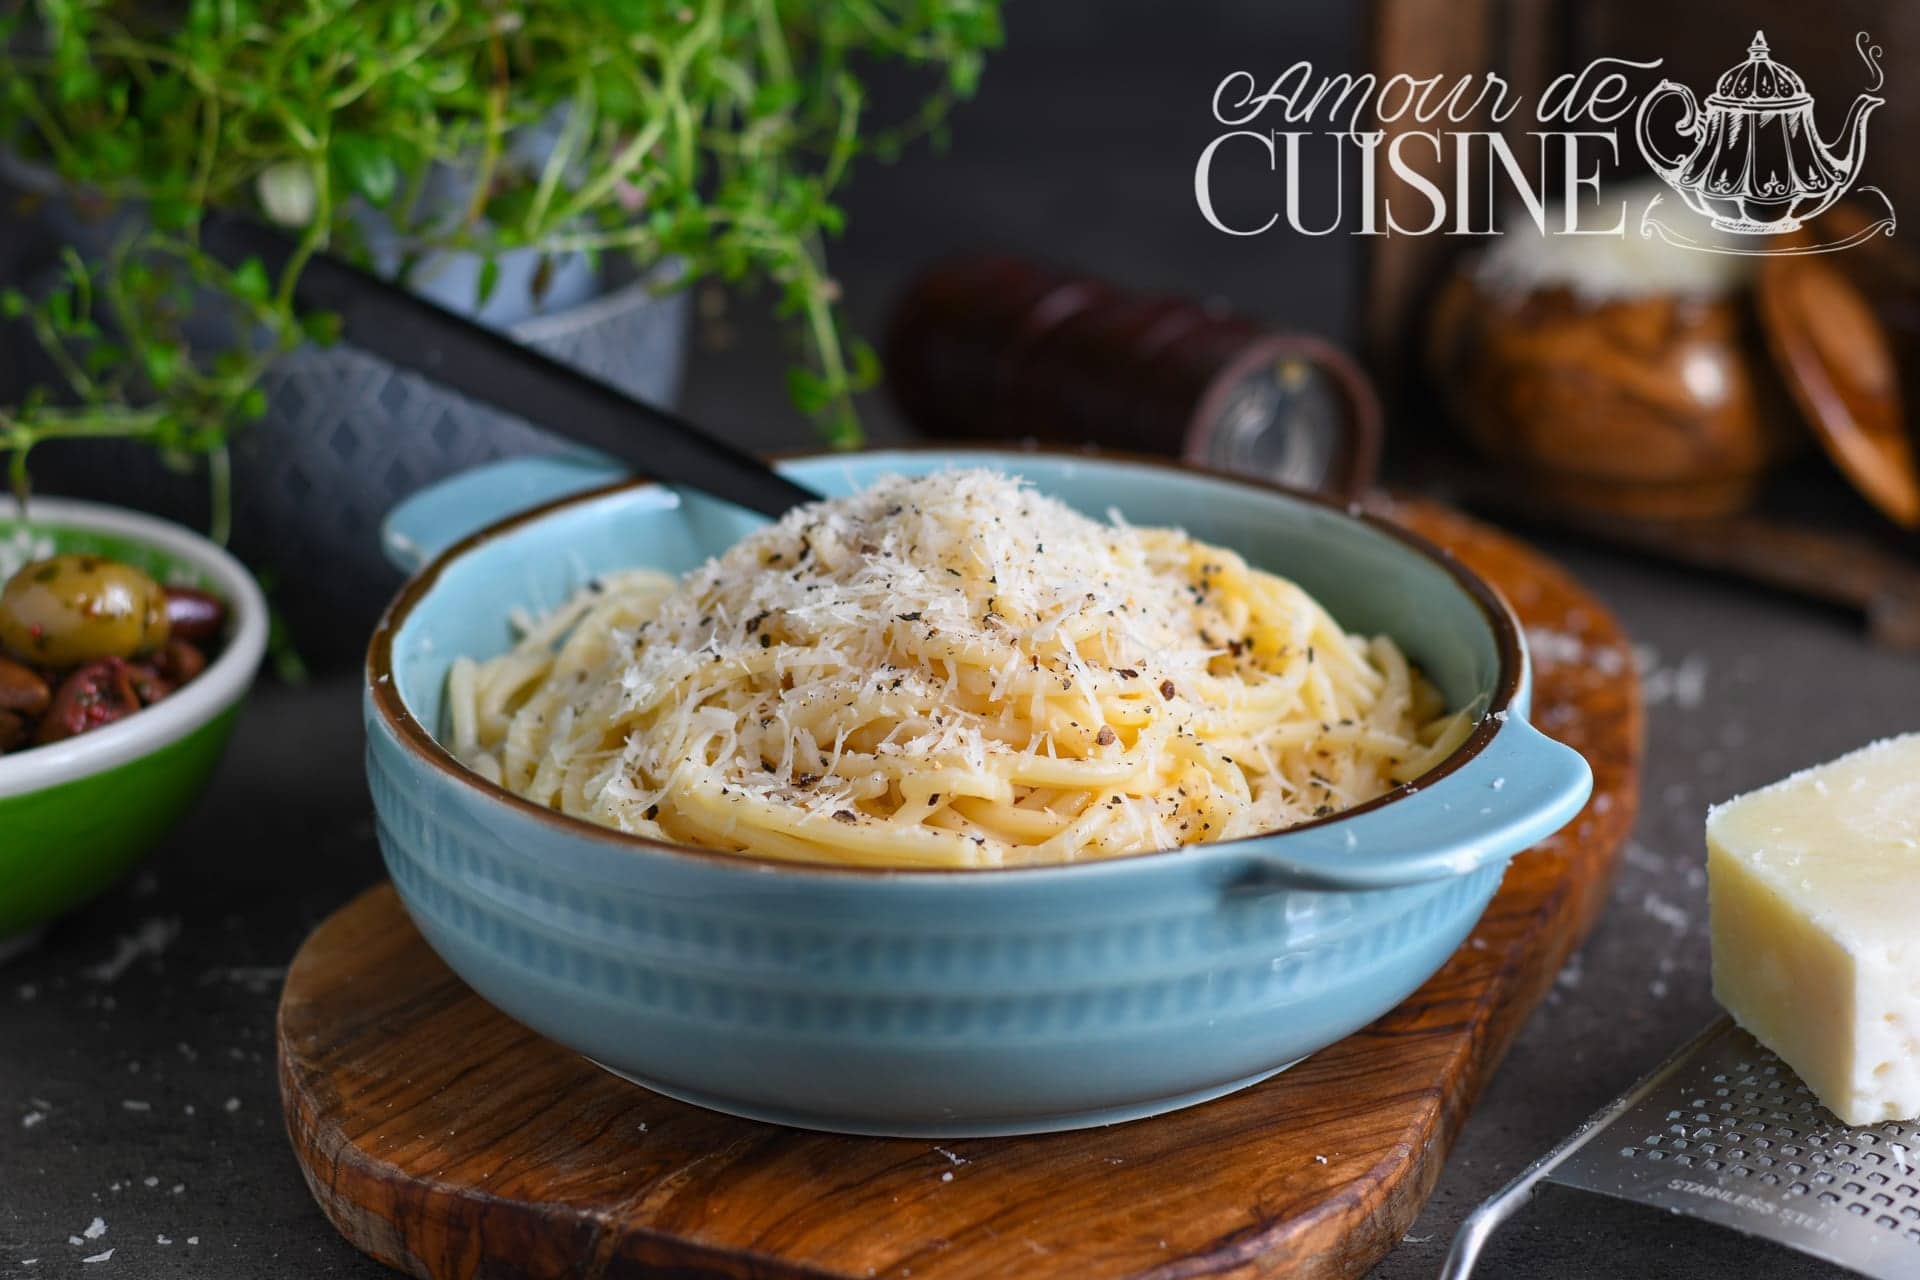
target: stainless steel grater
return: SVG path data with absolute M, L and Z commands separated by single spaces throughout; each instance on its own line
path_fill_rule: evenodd
M 1494 1229 L 1526 1203 L 1542 1179 L 1699 1218 L 1780 1243 L 1879 1280 L 1913 1280 L 1920 1275 L 1920 1121 L 1851 1128 L 1838 1122 L 1785 1063 L 1724 1017 L 1670 1057 L 1647 1078 L 1609 1105 L 1476 1210 L 1461 1227 L 1443 1270 L 1443 1280 L 1466 1280 Z

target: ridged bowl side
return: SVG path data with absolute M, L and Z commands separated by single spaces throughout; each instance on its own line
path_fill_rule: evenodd
M 816 1127 L 893 1132 L 948 1113 L 939 1133 L 1053 1127 L 1215 1090 L 1285 1065 L 1359 1028 L 1403 999 L 1459 943 L 1498 884 L 1500 869 L 1406 888 L 1356 893 L 1274 890 L 1236 883 L 1231 862 L 1200 852 L 1076 868 L 1070 881 L 991 877 L 814 878 L 614 847 L 588 855 L 415 762 L 370 723 L 369 769 L 383 855 L 410 913 L 452 968 L 492 1002 L 530 1026 L 621 1072 L 744 1114 L 796 1117 Z
M 631 483 L 567 494 L 450 542 L 422 530 L 440 551 L 398 597 L 370 645 L 366 707 L 370 774 L 382 845 L 400 895 L 430 944 L 465 981 L 503 1011 L 570 1048 L 665 1092 L 740 1114 L 850 1132 L 951 1135 L 1020 1132 L 1110 1122 L 1200 1100 L 1248 1083 L 1357 1030 L 1410 994 L 1455 951 L 1499 883 L 1506 860 L 1585 796 L 1586 765 L 1525 725 L 1529 676 L 1512 611 L 1458 563 L 1388 523 L 1267 486 L 1150 461 L 971 449 L 824 456 L 785 463 L 789 474 L 825 493 L 851 492 L 886 472 L 923 473 L 950 465 L 1001 466 L 1085 511 L 1117 507 L 1139 522 L 1172 524 L 1290 571 L 1347 626 L 1395 635 L 1455 704 L 1485 713 L 1465 746 L 1407 791 L 1285 834 L 1075 866 L 951 872 L 812 867 L 668 846 L 563 817 L 474 778 L 435 739 L 450 655 L 498 652 L 507 608 L 557 604 L 588 575 L 636 561 L 681 571 L 739 539 L 755 521 L 713 499 Z

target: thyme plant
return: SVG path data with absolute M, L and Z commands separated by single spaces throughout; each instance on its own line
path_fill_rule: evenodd
M 787 376 L 791 398 L 838 445 L 861 438 L 852 395 L 876 377 L 874 352 L 843 328 L 822 245 L 843 226 L 833 194 L 859 155 L 892 156 L 906 141 L 937 131 L 950 104 L 974 92 L 986 53 L 1001 41 L 999 0 L 31 0 L 0 0 L 0 146 L 54 176 L 71 200 L 144 210 L 97 260 L 67 251 L 58 283 L 38 296 L 0 292 L 0 311 L 28 323 L 62 380 L 0 410 L 0 446 L 14 491 L 25 494 L 32 448 L 54 438 L 137 437 L 175 457 L 208 456 L 219 525 L 227 512 L 226 447 L 234 429 L 267 410 L 260 380 L 271 361 L 303 342 L 337 339 L 338 318 L 297 309 L 293 293 L 304 263 L 321 250 L 371 263 L 363 228 L 370 209 L 391 222 L 407 250 L 400 274 L 430 251 L 467 251 L 481 257 L 480 302 L 494 289 L 500 253 L 627 255 L 644 265 L 672 256 L 687 264 L 683 282 L 703 277 L 769 283 L 805 354 Z M 213 208 L 242 208 L 283 226 L 299 247 L 277 278 L 255 260 L 227 267 L 200 250 L 196 229 Z M 888 61 L 923 69 L 929 81 L 921 107 L 904 120 L 868 122 L 865 74 Z M 212 299 L 242 337 L 219 351 L 194 349 L 185 322 Z M 461 208 L 424 198 L 430 177 L 453 170 L 470 178 Z M 515 141 L 545 127 L 553 145 L 530 162 L 516 154 Z

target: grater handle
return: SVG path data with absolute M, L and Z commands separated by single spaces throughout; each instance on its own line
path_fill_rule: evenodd
M 1441 1272 L 1441 1280 L 1468 1280 L 1491 1234 L 1529 1200 L 1540 1182 L 1665 1081 L 1707 1041 L 1723 1033 L 1729 1020 L 1723 1015 L 1666 1060 L 1648 1076 L 1598 1112 L 1469 1215 L 1457 1233 Z
M 1441 1280 L 1468 1280 L 1477 1264 L 1482 1250 L 1495 1230 L 1530 1200 L 1538 1184 L 1550 1170 L 1574 1148 L 1555 1149 L 1548 1159 L 1537 1161 L 1520 1176 L 1474 1210 L 1464 1221 L 1451 1246 L 1441 1272 Z

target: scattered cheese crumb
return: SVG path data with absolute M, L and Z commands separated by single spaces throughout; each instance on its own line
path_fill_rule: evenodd
M 265 994 L 277 988 L 284 979 L 287 971 L 285 966 L 236 966 L 209 970 L 201 975 L 200 981 L 202 985 L 217 981 L 223 981 L 244 988 L 254 994 Z
M 118 979 L 134 963 L 143 957 L 159 957 L 178 935 L 181 925 L 179 918 L 154 917 L 143 922 L 134 933 L 119 938 L 113 955 L 106 960 L 85 970 L 86 976 L 100 982 L 110 983 Z
M 1649 892 L 1643 897 L 1642 908 L 1646 914 L 1677 932 L 1684 932 L 1690 927 L 1691 916 L 1685 909 L 1664 899 L 1656 893 Z
M 84 1237 L 89 1240 L 98 1239 L 106 1233 L 107 1227 L 102 1218 L 97 1216 L 92 1219 L 88 1227 L 83 1232 Z
M 1639 869 L 1657 873 L 1665 871 L 1667 864 L 1667 859 L 1636 841 L 1629 841 L 1624 852 L 1624 860 L 1630 865 Z
M 1664 667 L 1656 650 L 1644 647 L 1635 649 L 1635 658 L 1641 674 L 1643 701 L 1649 707 L 1670 703 L 1682 710 L 1695 710 L 1704 703 L 1709 668 L 1706 660 L 1698 654 L 1689 654 L 1675 667 Z
M 1582 952 L 1575 952 L 1570 956 L 1556 978 L 1556 985 L 1567 988 L 1574 988 L 1579 986 L 1584 976 L 1583 964 L 1584 956 Z
M 241 1105 L 240 1100 L 236 1097 L 229 1097 L 223 1105 L 225 1110 L 230 1113 L 239 1111 Z
M 108 1248 L 102 1252 L 81 1258 L 82 1263 L 87 1264 L 104 1262 L 110 1260 L 115 1252 L 114 1248 Z

